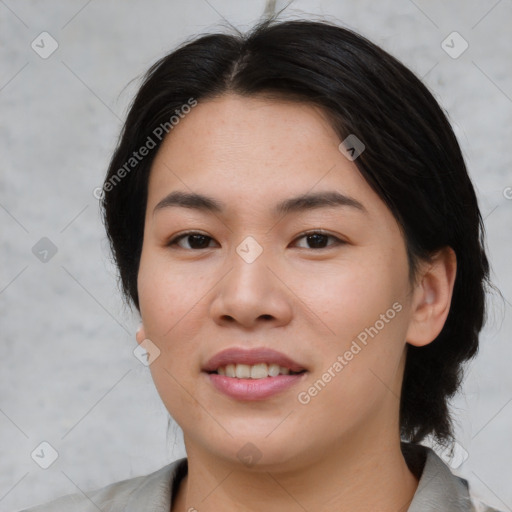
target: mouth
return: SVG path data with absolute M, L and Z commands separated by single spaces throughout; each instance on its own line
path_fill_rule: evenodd
M 285 355 L 272 349 L 261 348 L 259 349 L 228 349 L 220 352 L 210 359 L 202 369 L 215 389 L 234 399 L 245 401 L 264 400 L 284 391 L 299 382 L 308 373 L 308 369 Z
M 259 348 L 249 349 L 231 348 L 222 351 L 213 356 L 203 367 L 202 371 L 210 374 L 215 373 L 232 378 L 257 379 L 268 377 L 276 377 L 280 375 L 298 374 L 307 371 L 307 368 L 284 354 L 269 348 Z
M 306 372 L 306 370 L 294 371 L 287 367 L 274 363 L 260 363 L 251 365 L 240 363 L 232 363 L 224 366 L 221 366 L 215 371 L 208 372 L 206 373 L 222 375 L 230 378 L 247 379 L 261 379 L 269 377 L 276 377 L 280 375 L 298 375 Z

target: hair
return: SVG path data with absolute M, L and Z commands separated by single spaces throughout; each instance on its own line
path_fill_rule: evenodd
M 484 247 L 484 228 L 476 197 L 459 145 L 445 114 L 425 85 L 411 71 L 392 56 L 359 34 L 331 23 L 303 20 L 281 21 L 271 18 L 259 23 L 248 33 L 202 35 L 187 41 L 150 67 L 131 105 L 104 182 L 101 205 L 108 238 L 119 273 L 120 285 L 127 304 L 131 301 L 140 312 L 137 279 L 143 239 L 148 180 L 153 160 L 164 137 L 155 137 L 157 127 L 165 127 L 172 137 L 170 120 L 177 113 L 185 111 L 183 106 L 228 94 L 236 94 L 245 97 L 262 96 L 321 107 L 342 142 L 351 133 L 364 143 L 365 149 L 354 162 L 362 176 L 392 212 L 404 236 L 408 259 L 410 280 L 414 280 L 419 265 L 443 247 L 452 247 L 457 257 L 457 271 L 449 314 L 442 330 L 435 340 L 423 347 L 408 346 L 400 402 L 400 433 L 403 440 L 418 443 L 427 436 L 443 444 L 453 441 L 453 425 L 447 404 L 462 383 L 463 363 L 475 356 L 478 350 L 478 336 L 485 318 L 485 287 L 489 278 L 489 266 Z M 156 146 L 142 159 L 134 161 L 134 153 L 151 139 Z

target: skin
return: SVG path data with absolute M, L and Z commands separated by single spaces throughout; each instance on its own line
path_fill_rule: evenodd
M 136 336 L 139 343 L 149 338 L 161 351 L 150 367 L 157 390 L 169 412 L 183 430 L 189 469 L 173 502 L 172 511 L 272 511 L 335 510 L 398 512 L 407 509 L 419 484 L 400 453 L 399 400 L 407 343 L 420 346 L 431 342 L 441 330 L 448 314 L 456 269 L 455 253 L 449 248 L 439 251 L 428 264 L 422 263 L 415 283 L 409 283 L 405 241 L 393 215 L 338 147 L 340 141 L 321 111 L 314 106 L 259 97 L 223 96 L 200 103 L 174 128 L 159 150 L 150 173 L 143 245 L 138 280 L 142 326 Z M 273 347 L 308 368 L 299 384 L 264 401 L 241 402 L 216 391 L 200 368 L 215 354 L 229 347 Z M 365 328 L 372 326 L 397 302 L 402 308 L 307 405 L 296 398 L 318 380 Z M 271 210 L 279 202 L 301 194 L 335 190 L 361 202 L 365 211 L 349 206 L 328 206 L 276 215 Z M 174 191 L 202 193 L 226 204 L 223 213 L 175 206 L 153 210 L 166 195 Z M 250 235 L 264 250 L 254 262 L 248 264 L 235 250 Z M 250 467 L 236 455 L 247 442 L 255 445 L 261 458 Z M 211 237 L 197 250 L 197 238 L 184 238 L 170 246 L 168 242 L 188 230 Z M 325 231 L 320 249 L 313 245 L 303 232 Z

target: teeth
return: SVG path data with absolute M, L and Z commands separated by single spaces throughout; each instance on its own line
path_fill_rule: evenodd
M 279 375 L 280 369 L 279 365 L 275 364 L 272 364 L 268 365 L 268 375 L 272 377 Z
M 275 377 L 279 375 L 288 375 L 291 373 L 288 368 L 279 366 L 278 364 L 273 364 L 259 363 L 254 365 L 240 364 L 229 364 L 224 367 L 220 367 L 216 370 L 218 374 L 232 378 L 249 379 L 260 379 L 270 377 Z
M 251 368 L 249 365 L 243 364 L 237 364 L 235 368 L 235 374 L 237 378 L 243 378 L 245 379 L 250 378 L 251 374 Z

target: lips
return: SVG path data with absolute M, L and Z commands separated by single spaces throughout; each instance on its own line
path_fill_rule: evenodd
M 272 349 L 260 348 L 251 350 L 234 348 L 221 351 L 210 359 L 203 368 L 203 374 L 211 385 L 219 392 L 237 401 L 257 401 L 266 400 L 282 393 L 304 380 L 308 371 L 305 367 L 283 354 Z M 253 374 L 256 368 L 257 375 Z
M 274 365 L 287 369 L 293 373 L 299 373 L 307 370 L 304 366 L 285 355 L 272 349 L 267 348 L 245 349 L 233 348 L 221 351 L 212 357 L 205 365 L 202 370 L 207 373 L 212 373 L 217 372 L 219 368 L 224 368 L 229 365 L 245 365 L 252 366 L 261 364 Z

